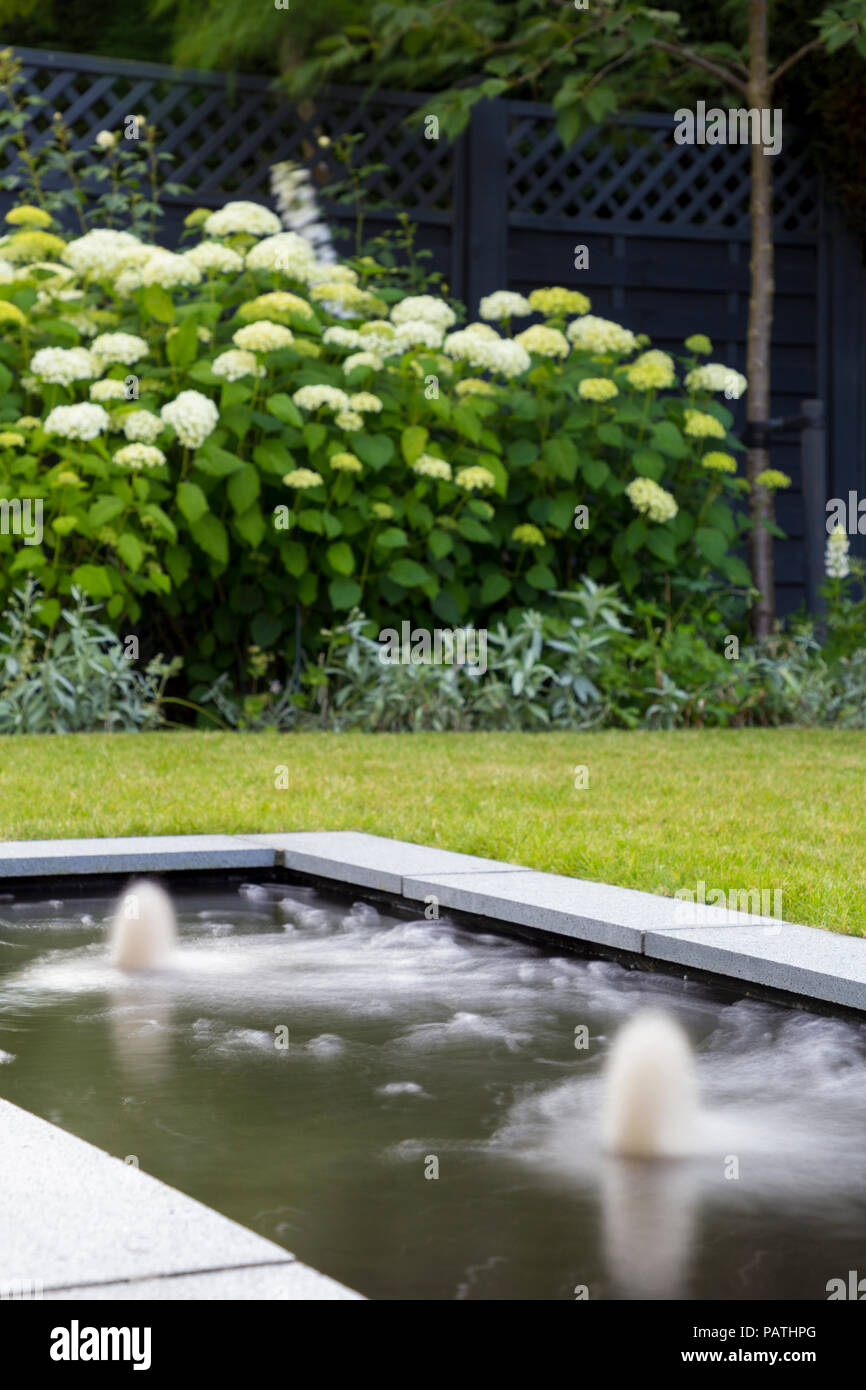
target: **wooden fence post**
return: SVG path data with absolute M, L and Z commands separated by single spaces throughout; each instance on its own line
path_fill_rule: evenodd
M 471 320 L 477 317 L 479 299 L 484 295 L 508 287 L 508 229 L 506 140 L 507 136 L 507 105 L 504 101 L 486 100 L 474 105 L 466 137 L 464 205 L 468 228 L 465 241 L 464 297 Z

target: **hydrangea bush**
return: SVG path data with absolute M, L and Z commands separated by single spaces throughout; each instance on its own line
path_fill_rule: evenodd
M 40 208 L 16 207 L 0 242 L 0 499 L 44 499 L 44 532 L 38 545 L 0 533 L 0 603 L 28 572 L 44 589 L 43 615 L 53 622 L 74 586 L 99 601 L 119 631 L 151 630 L 154 647 L 183 652 L 193 695 L 227 670 L 242 676 L 250 643 L 296 669 L 317 651 L 320 631 L 359 605 L 373 621 L 515 626 L 528 608 L 562 612 L 559 594 L 585 575 L 709 617 L 731 631 L 743 616 L 750 576 L 739 556 L 745 519 L 738 505 L 737 442 L 726 401 L 743 393 L 745 380 L 709 357 L 712 345 L 696 335 L 677 360 L 622 326 L 592 314 L 589 298 L 565 287 L 491 294 L 479 304 L 479 321 L 462 325 L 454 306 L 438 295 L 404 295 L 369 256 L 346 263 L 318 260 L 310 244 L 263 206 L 238 201 L 187 218 L 190 247 L 174 252 L 105 227 L 68 240 Z

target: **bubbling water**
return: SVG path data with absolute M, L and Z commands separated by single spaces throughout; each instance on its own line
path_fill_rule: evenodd
M 109 937 L 111 957 L 114 965 L 123 970 L 145 970 L 158 968 L 166 963 L 174 948 L 177 931 L 176 914 L 171 898 L 159 885 L 149 880 L 141 880 L 132 883 L 118 903 L 110 927 Z
M 647 1009 L 639 1012 L 620 1030 L 612 1046 L 607 1063 L 604 1121 L 605 1144 L 609 1151 L 626 1157 L 643 1158 L 677 1157 L 693 1152 L 697 1144 L 699 1131 L 696 1081 L 693 1055 L 686 1035 L 670 1015 L 659 1010 Z

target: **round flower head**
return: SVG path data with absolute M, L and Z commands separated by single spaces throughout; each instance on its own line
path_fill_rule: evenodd
M 532 311 L 542 313 L 550 317 L 563 317 L 568 314 L 582 315 L 588 313 L 591 306 L 588 298 L 580 292 L 559 287 L 539 288 L 531 292 L 528 301 Z
M 567 356 L 569 351 L 569 345 L 565 336 L 557 329 L 541 325 L 535 324 L 519 333 L 514 340 L 528 351 L 542 356 L 563 358 Z
M 146 287 L 154 285 L 166 289 L 198 285 L 202 279 L 201 270 L 185 256 L 158 248 L 153 253 L 136 272 L 140 285 Z
M 246 266 L 252 270 L 260 270 L 285 274 L 291 278 L 306 281 L 315 260 L 314 253 L 308 242 L 296 232 L 279 232 L 275 235 L 266 237 L 248 251 L 245 260 Z
M 648 516 L 650 520 L 661 523 L 669 521 L 677 515 L 678 507 L 674 497 L 649 477 L 638 477 L 628 484 L 625 490 L 635 510 Z
M 626 371 L 626 380 L 637 390 L 645 391 L 670 388 L 676 381 L 673 361 L 669 355 L 657 349 L 652 349 L 641 354 Z
M 323 481 L 322 476 L 314 470 L 300 468 L 294 470 L 283 477 L 283 484 L 301 490 L 307 490 L 321 485 Z
M 717 363 L 707 363 L 693 369 L 686 375 L 685 384 L 688 390 L 694 392 L 699 390 L 724 392 L 728 399 L 739 399 L 748 386 L 746 377 L 725 365 Z
M 363 429 L 364 423 L 363 417 L 360 413 L 350 410 L 345 410 L 336 414 L 335 418 L 335 422 L 337 426 L 347 432 L 355 432 Z
M 15 277 L 15 269 L 11 262 L 6 258 L 0 257 L 0 283 L 10 283 Z
M 53 220 L 51 216 L 42 209 L 31 205 L 24 204 L 10 210 L 5 217 L 6 222 L 15 227 L 23 226 L 29 228 L 44 229 L 50 226 Z
M 346 374 L 359 367 L 368 367 L 374 370 L 381 370 L 384 361 L 374 352 L 362 351 L 350 355 L 343 363 L 342 371 Z
M 637 345 L 637 338 L 631 331 L 614 322 L 592 315 L 587 315 L 571 322 L 566 329 L 566 336 L 576 348 L 586 350 L 599 355 L 608 353 L 625 354 L 633 352 Z
M 229 349 L 217 356 L 212 363 L 212 370 L 215 375 L 223 378 L 230 382 L 239 380 L 245 377 L 260 377 L 266 375 L 266 368 L 260 366 L 254 352 L 238 349 Z
M 685 433 L 691 437 L 700 438 L 704 437 L 715 438 L 724 438 L 726 433 L 725 427 L 714 416 L 688 408 L 685 412 Z
M 100 149 L 107 150 L 113 149 L 117 143 L 117 136 L 114 132 L 104 129 L 98 132 L 95 138 L 95 143 Z
M 100 278 L 109 278 L 115 274 L 132 251 L 146 249 L 137 237 L 129 233 L 97 228 L 70 242 L 64 247 L 60 259 L 77 273 L 83 276 L 96 276 Z
M 377 501 L 374 501 L 371 505 L 371 510 L 376 519 L 381 520 L 390 520 L 393 516 L 393 509 L 389 504 Z
M 25 442 L 25 436 L 15 431 L 0 431 L 0 448 L 11 448 L 24 446 Z
M 153 443 L 163 431 L 165 427 L 164 422 L 155 414 L 145 409 L 135 409 L 123 416 L 122 427 L 125 438 L 131 442 Z
M 17 327 L 26 324 L 26 317 L 20 308 L 10 301 L 0 300 L 0 325 Z
M 372 393 L 368 392 L 359 392 L 351 395 L 349 399 L 349 403 L 352 410 L 362 413 L 379 413 L 382 409 L 382 402 L 380 398 Z
M 175 400 L 167 403 L 161 408 L 160 415 L 163 420 L 174 429 L 181 444 L 185 447 L 194 449 L 198 448 L 216 427 L 219 417 L 218 411 L 212 400 L 195 390 L 187 390 L 180 393 Z
M 206 241 L 182 253 L 200 272 L 207 274 L 228 274 L 240 272 L 244 267 L 244 260 L 237 252 L 217 241 Z
M 468 395 L 487 396 L 497 396 L 497 388 L 482 379 L 469 377 L 462 380 L 456 384 L 455 391 L 458 396 Z
M 825 556 L 825 572 L 828 578 L 841 579 L 846 578 L 850 572 L 850 565 L 848 556 L 849 548 L 848 536 L 838 523 L 828 537 Z
M 424 320 L 444 330 L 452 326 L 456 321 L 456 314 L 445 301 L 430 295 L 421 295 L 407 297 L 393 305 L 389 315 L 393 324 L 399 324 L 414 320 Z
M 429 321 L 419 319 L 399 322 L 395 336 L 395 344 L 403 351 L 419 346 L 435 349 L 442 345 L 443 331 L 441 327 Z
M 50 347 L 37 350 L 30 362 L 30 371 L 42 381 L 54 384 L 69 385 L 76 380 L 86 380 L 94 378 L 100 369 L 89 350 L 82 348 L 63 349 Z
M 756 484 L 772 491 L 787 488 L 791 486 L 791 480 L 790 476 L 779 470 L 773 469 L 767 469 L 758 474 L 755 479 Z
M 317 410 L 324 406 L 333 411 L 344 411 L 350 408 L 350 399 L 348 394 L 340 389 L 323 383 L 304 386 L 295 391 L 292 397 L 294 404 L 300 408 L 313 411 Z
M 708 470 L 733 474 L 737 472 L 737 464 L 734 457 L 722 451 L 709 451 L 702 456 L 700 461 L 702 466 Z
M 21 416 L 15 423 L 15 428 L 19 430 L 27 430 L 39 428 L 43 425 L 40 418 L 33 416 Z
M 89 389 L 90 400 L 101 403 L 116 400 L 126 400 L 126 389 L 122 380 L 108 378 L 92 383 Z
M 578 389 L 578 394 L 581 399 L 594 402 L 602 402 L 612 399 L 618 395 L 618 389 L 613 381 L 607 378 L 587 378 L 580 382 Z
M 337 471 L 358 473 L 362 471 L 362 465 L 359 459 L 351 452 L 338 452 L 331 456 L 329 462 L 332 469 Z
M 259 296 L 240 305 L 237 311 L 238 316 L 246 322 L 251 322 L 266 319 L 277 322 L 290 322 L 294 319 L 309 320 L 314 317 L 314 311 L 306 300 L 297 295 L 284 291 L 273 291 Z
M 479 465 L 462 468 L 457 474 L 455 480 L 456 484 L 469 492 L 488 489 L 494 487 L 496 480 L 494 474 L 489 470 Z
M 239 347 L 253 352 L 268 352 L 277 350 L 291 345 L 294 340 L 291 330 L 280 324 L 265 320 L 258 320 L 235 331 L 231 340 Z
M 65 251 L 66 245 L 60 237 L 41 229 L 26 229 L 11 236 L 3 245 L 3 254 L 6 259 L 14 263 L 28 263 L 52 260 Z
M 470 327 L 447 336 L 443 345 L 444 352 L 455 359 L 467 361 L 474 368 L 493 372 L 512 378 L 527 370 L 531 364 L 529 353 L 523 345 L 513 340 L 501 339 L 494 334 L 489 338 Z
M 484 320 L 498 321 L 517 317 L 524 317 L 532 312 L 530 301 L 518 293 L 502 290 L 482 298 L 479 305 L 479 315 Z
M 698 355 L 708 355 L 713 351 L 711 341 L 707 336 L 700 334 L 695 334 L 687 338 L 684 342 L 686 349 Z
M 150 352 L 147 341 L 139 336 L 123 332 L 102 334 L 96 337 L 91 345 L 91 351 L 105 362 L 132 365 Z
M 360 331 L 355 329 L 349 329 L 338 325 L 334 325 L 327 328 L 323 334 L 323 341 L 326 345 L 350 348 L 362 348 L 364 344 Z
M 515 527 L 511 534 L 511 538 L 520 545 L 536 547 L 545 545 L 545 538 L 541 530 L 536 526 L 530 523 L 524 523 Z
M 411 465 L 411 470 L 420 476 L 445 481 L 451 481 L 452 471 L 447 461 L 423 452 Z
M 97 404 L 83 403 L 75 405 L 55 407 L 49 414 L 44 423 L 43 427 L 46 434 L 84 441 L 93 440 L 110 427 L 110 417 L 103 407 Z
M 268 237 L 281 232 L 281 224 L 277 215 L 262 205 L 245 201 L 235 201 L 225 204 L 223 208 L 209 215 L 204 222 L 204 231 L 208 236 L 223 237 L 241 233 L 257 237 Z
M 132 443 L 124 446 L 115 452 L 113 457 L 115 462 L 121 465 L 135 469 L 155 467 L 165 463 L 166 457 L 162 450 L 156 447 L 142 443 Z

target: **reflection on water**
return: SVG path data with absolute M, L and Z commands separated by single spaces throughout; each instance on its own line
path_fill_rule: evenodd
M 864 1026 L 714 994 L 704 987 L 544 952 L 524 944 L 428 921 L 400 922 L 360 903 L 348 909 L 302 888 L 268 884 L 178 895 L 179 941 L 168 969 L 131 976 L 113 968 L 106 947 L 109 900 L 0 904 L 0 1094 L 103 1146 L 294 1250 L 303 1259 L 370 1296 L 410 1298 L 570 1298 L 584 1285 L 592 1298 L 826 1298 L 826 1281 L 866 1265 Z M 652 1162 L 612 1157 L 603 1144 L 604 1064 L 619 1026 L 648 1005 L 676 1017 L 693 1045 L 702 1109 L 687 1157 Z M 590 1046 L 577 1051 L 575 1029 L 587 1029 Z

